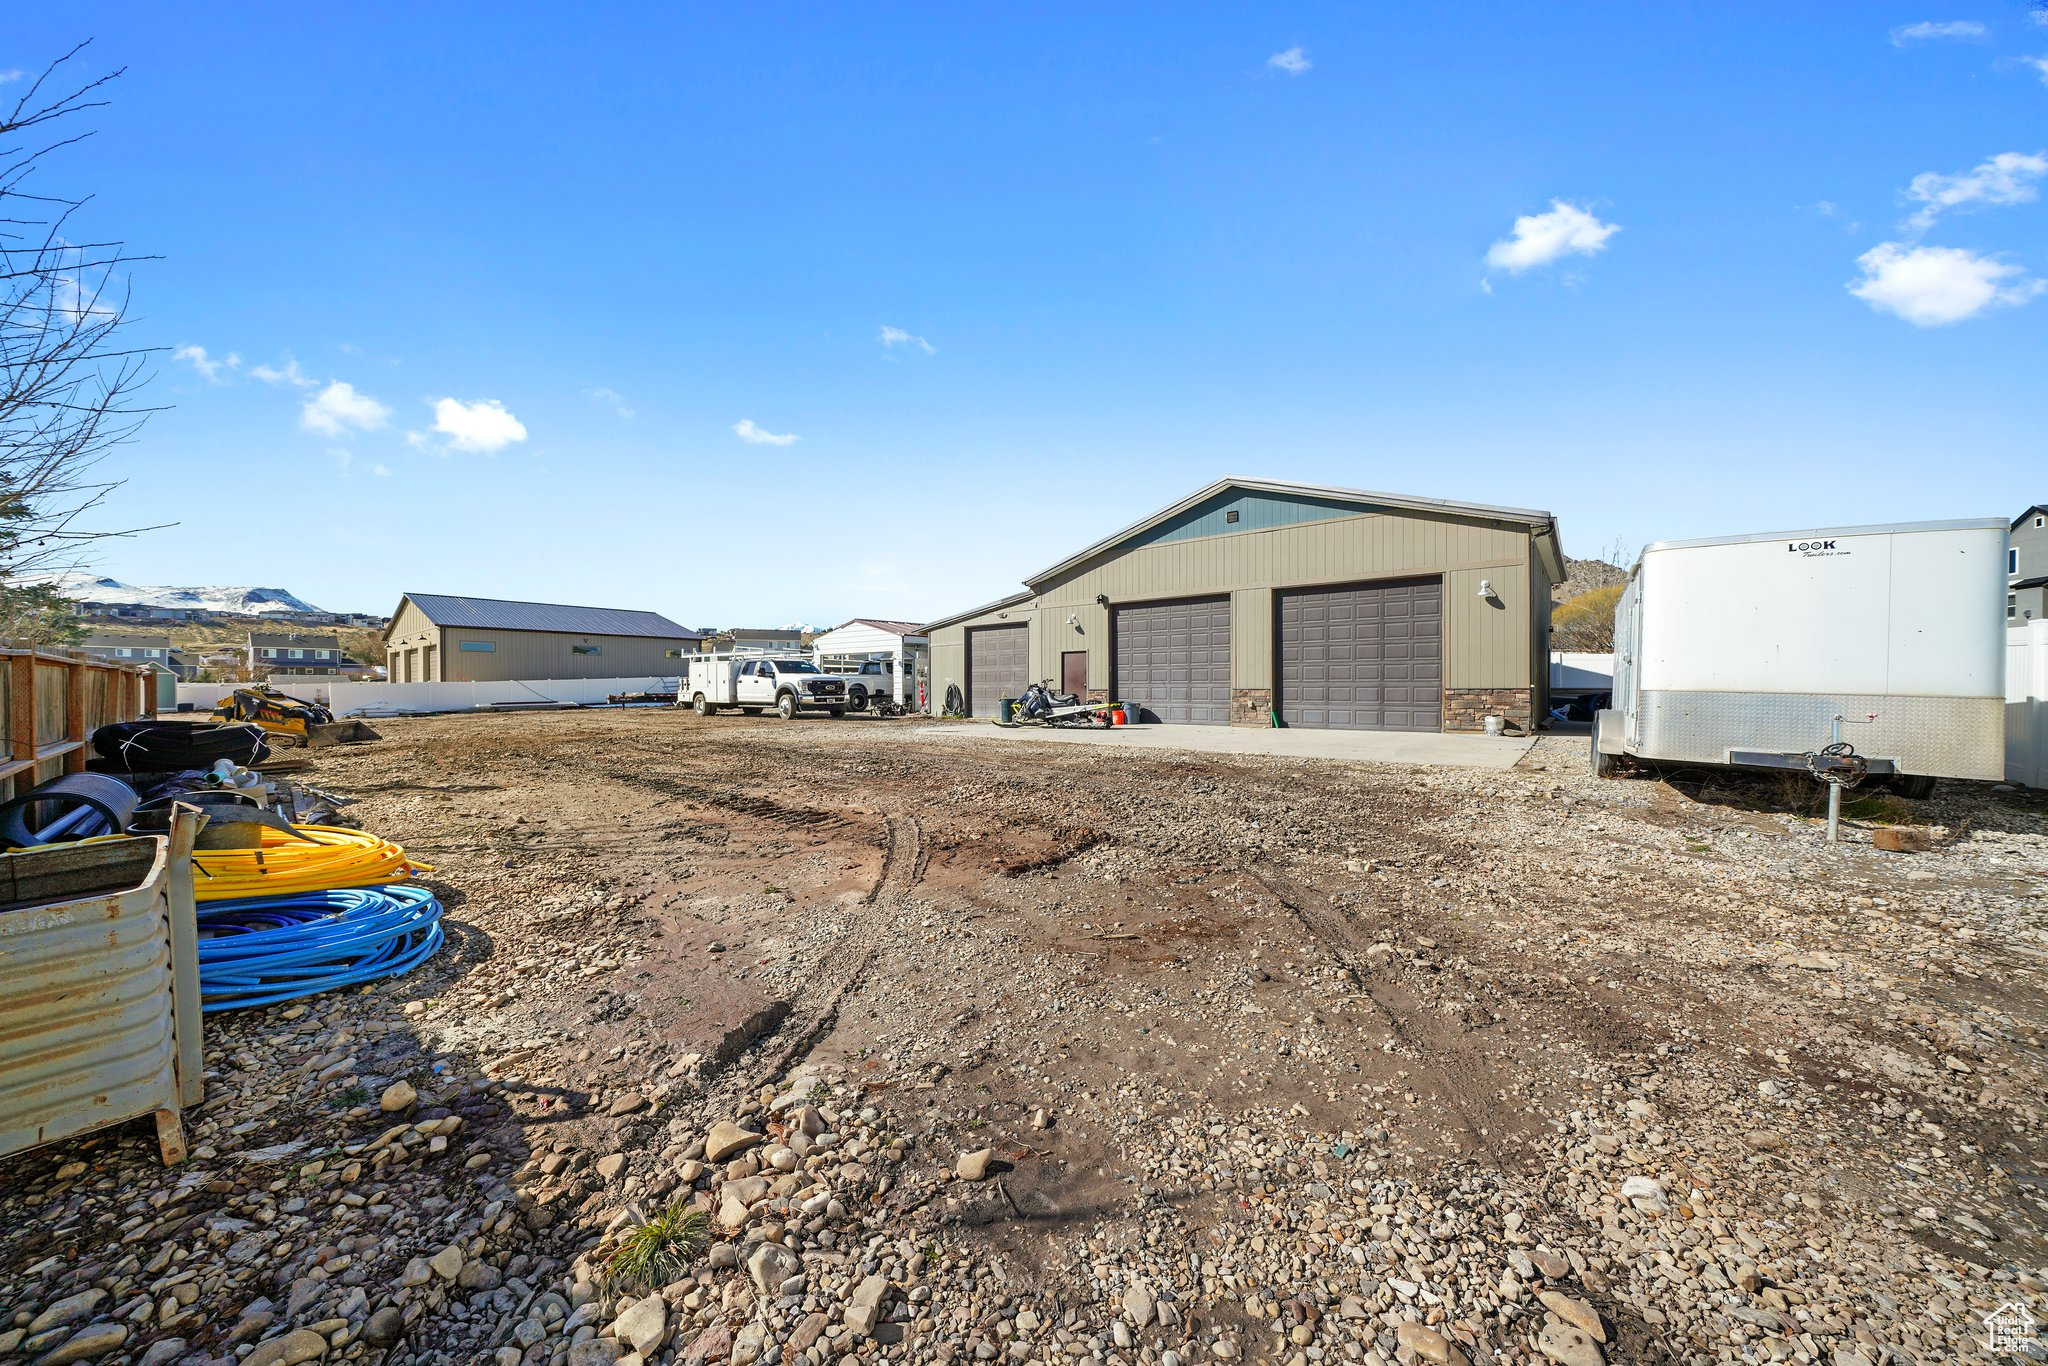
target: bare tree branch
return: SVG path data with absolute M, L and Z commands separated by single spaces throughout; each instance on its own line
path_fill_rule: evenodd
M 71 241 L 64 229 L 90 198 L 64 196 L 28 182 L 52 155 L 93 135 L 89 129 L 26 140 L 18 136 L 107 105 L 95 96 L 123 73 L 118 70 L 70 85 L 66 67 L 89 46 L 83 42 L 49 64 L 0 120 L 0 247 L 0 591 L 24 572 L 73 567 L 88 544 L 105 536 L 134 534 L 90 528 L 86 515 L 100 509 L 119 482 L 95 479 L 91 471 L 110 449 L 133 438 L 152 410 L 137 401 L 152 375 L 148 358 L 163 348 L 127 345 L 129 268 L 151 257 L 129 252 L 120 241 Z

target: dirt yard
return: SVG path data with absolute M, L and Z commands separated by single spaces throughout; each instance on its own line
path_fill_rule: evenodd
M 631 710 L 378 721 L 382 742 L 314 753 L 311 781 L 354 802 L 347 815 L 435 865 L 451 940 L 433 967 L 368 991 L 209 1019 L 209 1090 L 185 1169 L 159 1169 L 146 1124 L 0 1163 L 0 1360 L 562 1363 L 871 1361 L 1624 1363 L 1802 1361 L 1844 1366 L 1991 1360 L 1983 1319 L 2012 1301 L 2048 1322 L 2042 976 L 2048 945 L 2048 801 L 1957 783 L 1911 809 L 1925 852 L 1878 853 L 1863 822 L 1834 850 L 1773 782 L 1589 778 L 1582 739 L 1548 739 L 1502 773 L 992 743 L 978 728 L 857 720 L 792 722 Z M 678 1201 L 711 1216 L 711 1248 L 656 1280 L 606 1277 L 609 1242 Z

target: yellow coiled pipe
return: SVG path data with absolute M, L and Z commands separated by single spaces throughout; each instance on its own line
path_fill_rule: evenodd
M 308 825 L 294 827 L 299 836 L 261 826 L 259 848 L 198 850 L 193 853 L 195 896 L 201 902 L 258 896 L 270 896 L 393 883 L 433 867 L 409 859 L 402 847 L 367 832 L 339 827 Z

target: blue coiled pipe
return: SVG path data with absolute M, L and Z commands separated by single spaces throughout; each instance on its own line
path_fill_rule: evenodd
M 431 957 L 443 942 L 440 904 L 428 889 L 412 885 L 388 885 L 202 903 L 197 917 L 202 1005 L 206 1012 L 265 1005 L 407 973 Z

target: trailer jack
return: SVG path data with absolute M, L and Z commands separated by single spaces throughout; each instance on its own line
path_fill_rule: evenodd
M 1806 767 L 1815 780 L 1827 784 L 1828 791 L 1827 843 L 1839 843 L 1839 825 L 1842 792 L 1861 783 L 1870 770 L 1869 762 L 1855 752 L 1854 747 L 1840 738 L 1844 717 L 1838 714 L 1832 719 L 1831 744 L 1822 749 L 1804 756 Z

